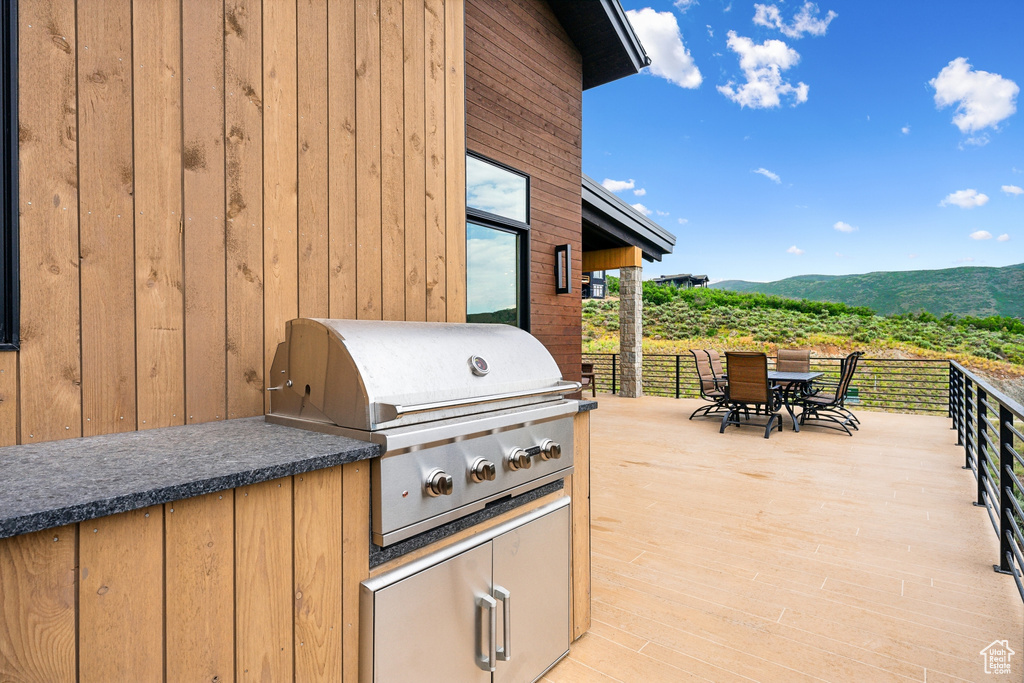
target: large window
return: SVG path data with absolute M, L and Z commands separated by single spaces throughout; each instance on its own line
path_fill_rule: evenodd
M 13 0 L 0 0 L 0 33 L 2 40 L 0 51 L 0 165 L 0 253 L 0 349 L 17 349 L 19 340 L 18 329 L 18 255 L 17 251 L 18 219 L 18 201 L 17 178 L 18 165 L 17 66 L 17 2 Z
M 470 153 L 467 158 L 467 322 L 503 323 L 529 329 L 528 291 L 529 263 L 529 177 L 515 170 Z

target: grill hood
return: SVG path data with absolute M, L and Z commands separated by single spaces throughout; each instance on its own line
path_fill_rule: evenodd
M 286 340 L 279 344 L 271 370 L 271 414 L 353 429 L 371 431 L 560 400 L 562 395 L 579 390 L 579 383 L 562 381 L 558 366 L 545 347 L 527 332 L 505 325 L 318 319 L 299 319 L 287 322 Z

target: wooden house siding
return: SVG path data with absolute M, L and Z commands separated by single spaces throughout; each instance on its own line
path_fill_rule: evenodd
M 530 209 L 530 303 L 531 333 L 544 343 L 559 364 L 564 378 L 579 381 L 581 371 L 581 305 L 579 277 L 582 265 L 581 220 L 581 151 L 582 63 L 580 55 L 546 3 L 541 0 L 466 0 L 466 136 L 469 149 L 531 175 Z M 572 293 L 560 295 L 555 294 L 555 246 L 569 243 L 572 248 Z
M 0 446 L 263 414 L 266 374 L 287 320 L 300 316 L 465 321 L 465 254 L 463 0 L 224 0 L 19 0 L 19 67 L 21 349 L 0 354 Z

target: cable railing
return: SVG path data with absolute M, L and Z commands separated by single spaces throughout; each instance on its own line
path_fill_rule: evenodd
M 1021 454 L 1024 450 L 1024 408 L 954 361 L 949 361 L 949 412 L 957 438 L 957 444 L 965 449 L 965 469 L 972 470 L 977 484 L 975 505 L 985 509 L 999 540 L 999 564 L 992 566 L 998 572 L 1012 575 L 1024 601 L 1024 536 L 1021 531 L 1024 526 L 1024 458 Z
M 860 358 L 846 401 L 847 405 L 887 411 L 949 415 L 950 366 L 948 360 Z M 642 384 L 644 394 L 680 398 L 694 398 L 699 396 L 699 383 L 694 360 L 691 354 L 644 354 L 642 361 Z M 618 354 L 598 353 L 583 353 L 583 362 L 594 364 L 596 388 L 600 392 L 618 393 L 621 380 L 621 364 Z M 811 371 L 824 373 L 821 382 L 838 383 L 842 357 L 819 357 L 811 359 Z M 769 368 L 774 370 L 776 359 L 769 356 Z

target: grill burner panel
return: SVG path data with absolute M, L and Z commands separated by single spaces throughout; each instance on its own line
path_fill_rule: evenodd
M 390 453 L 373 461 L 371 476 L 373 483 L 373 529 L 374 543 L 385 546 L 483 508 L 490 501 L 540 486 L 569 474 L 572 468 L 573 434 L 572 417 L 563 417 L 430 446 L 410 452 Z M 426 485 L 429 475 L 438 470 L 452 477 L 452 494 L 433 496 Z M 472 467 L 479 459 L 494 465 L 494 480 L 475 480 Z M 517 449 L 525 450 L 531 463 L 528 468 L 512 469 L 507 457 Z M 561 446 L 561 457 L 546 459 L 540 446 L 548 438 Z

